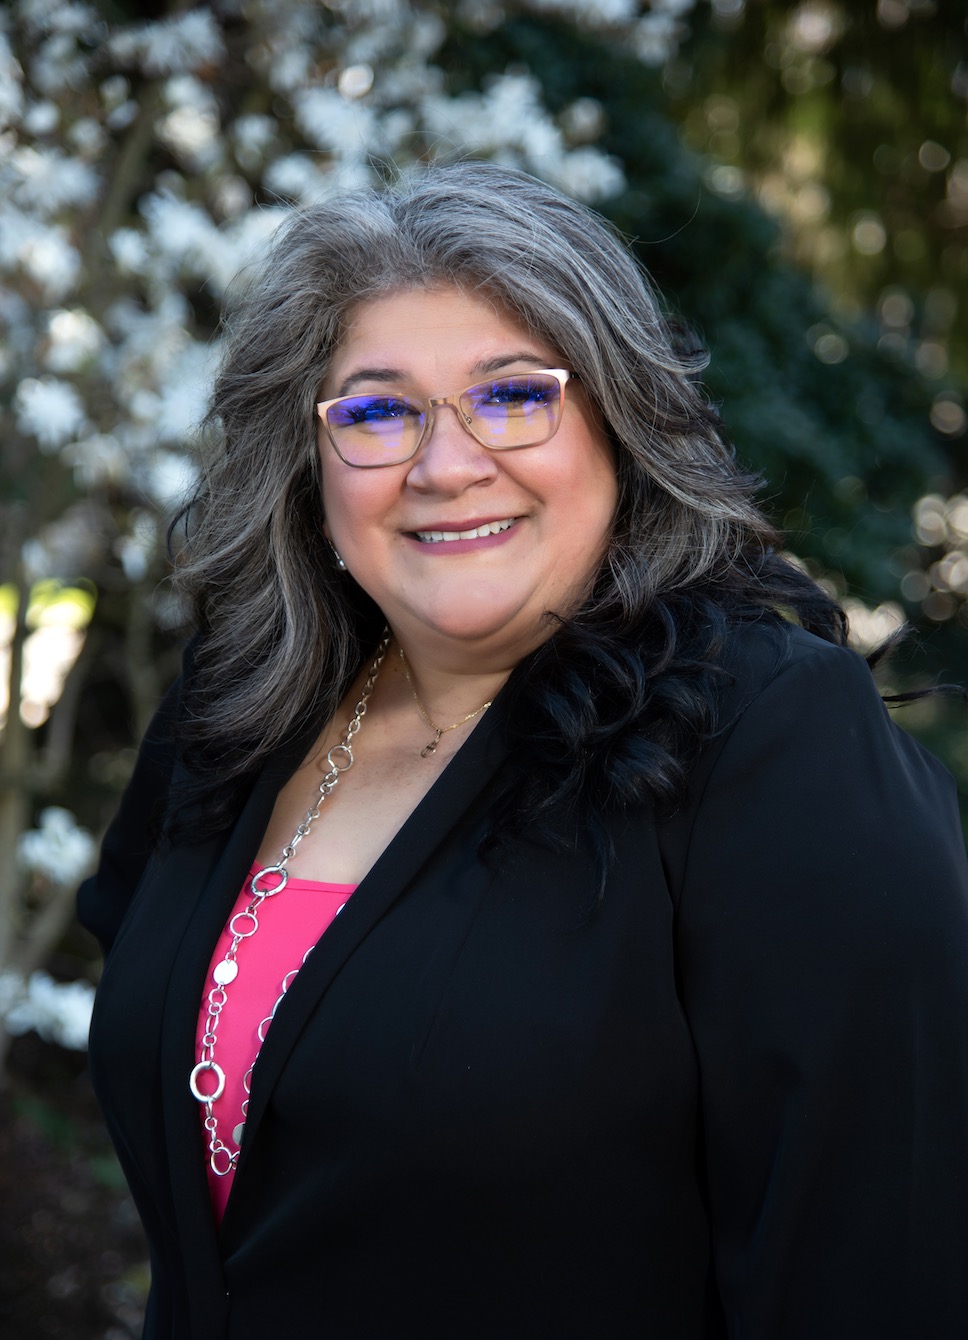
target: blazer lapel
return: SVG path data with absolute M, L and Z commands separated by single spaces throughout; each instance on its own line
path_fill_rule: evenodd
M 498 699 L 373 866 L 336 920 L 331 924 L 295 980 L 268 1033 L 253 1074 L 251 1098 L 237 1176 L 244 1176 L 247 1150 L 252 1148 L 271 1093 L 303 1028 L 339 970 L 493 778 L 507 753 L 503 729 L 503 704 Z M 232 1202 L 230 1198 L 225 1223 L 232 1218 Z

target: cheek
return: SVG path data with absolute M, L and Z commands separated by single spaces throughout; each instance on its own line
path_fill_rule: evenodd
M 320 460 L 319 477 L 323 519 L 323 531 L 327 539 L 334 540 L 334 532 L 342 534 L 345 529 L 345 519 L 353 515 L 352 482 L 346 478 L 346 468 L 334 456 L 331 448 L 324 443 L 319 448 Z
M 611 449 L 604 441 L 590 440 L 577 454 L 566 484 L 567 505 L 587 528 L 607 533 L 614 516 L 618 499 L 618 484 Z
M 394 479 L 386 478 L 392 471 L 355 470 L 338 461 L 330 464 L 327 460 L 321 471 L 321 489 L 324 535 L 342 551 L 351 552 L 355 541 L 362 539 L 363 533 L 383 524 L 386 520 L 395 500 L 397 489 Z

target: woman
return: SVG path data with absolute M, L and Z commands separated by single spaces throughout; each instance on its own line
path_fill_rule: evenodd
M 404 189 L 346 195 L 295 217 L 237 309 L 212 414 L 220 442 L 191 512 L 176 578 L 193 599 L 198 627 L 181 680 L 162 704 L 80 910 L 108 952 L 92 1033 L 92 1073 L 150 1241 L 154 1279 L 145 1335 L 262 1340 L 284 1328 L 331 1337 L 654 1337 L 658 1340 L 959 1337 L 968 1325 L 968 879 L 948 775 L 890 721 L 830 599 L 783 558 L 694 383 L 698 359 L 676 351 L 655 301 L 623 246 L 585 209 L 515 171 L 472 164 L 432 171 Z

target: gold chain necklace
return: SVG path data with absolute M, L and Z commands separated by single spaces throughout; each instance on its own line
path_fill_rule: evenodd
M 491 706 L 493 700 L 488 700 L 453 724 L 442 727 L 438 726 L 430 716 L 418 693 L 411 675 L 409 666 L 402 647 L 399 647 L 399 653 L 406 679 L 417 707 L 422 717 L 434 732 L 434 738 L 420 752 L 420 757 L 425 758 L 435 753 L 438 744 L 443 734 L 456 729 L 479 715 Z

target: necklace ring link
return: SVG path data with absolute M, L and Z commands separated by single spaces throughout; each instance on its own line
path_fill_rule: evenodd
M 193 1096 L 198 1102 L 207 1104 L 214 1103 L 224 1091 L 226 1080 L 225 1074 L 221 1067 L 213 1060 L 201 1060 L 192 1069 L 189 1079 L 189 1087 Z M 213 1072 L 217 1081 L 216 1089 L 210 1094 L 203 1093 L 198 1086 L 199 1076 L 205 1072 Z
M 283 891 L 288 883 L 289 872 L 284 864 L 274 864 L 264 867 L 252 876 L 250 883 L 250 891 L 261 899 L 271 897 Z M 280 878 L 280 882 L 272 888 L 265 888 L 259 887 L 259 883 L 264 877 L 277 874 Z M 241 913 L 237 915 L 246 915 L 246 913 Z
M 338 774 L 347 771 L 353 766 L 353 755 L 349 746 L 341 742 L 328 751 L 326 757 L 331 768 Z

